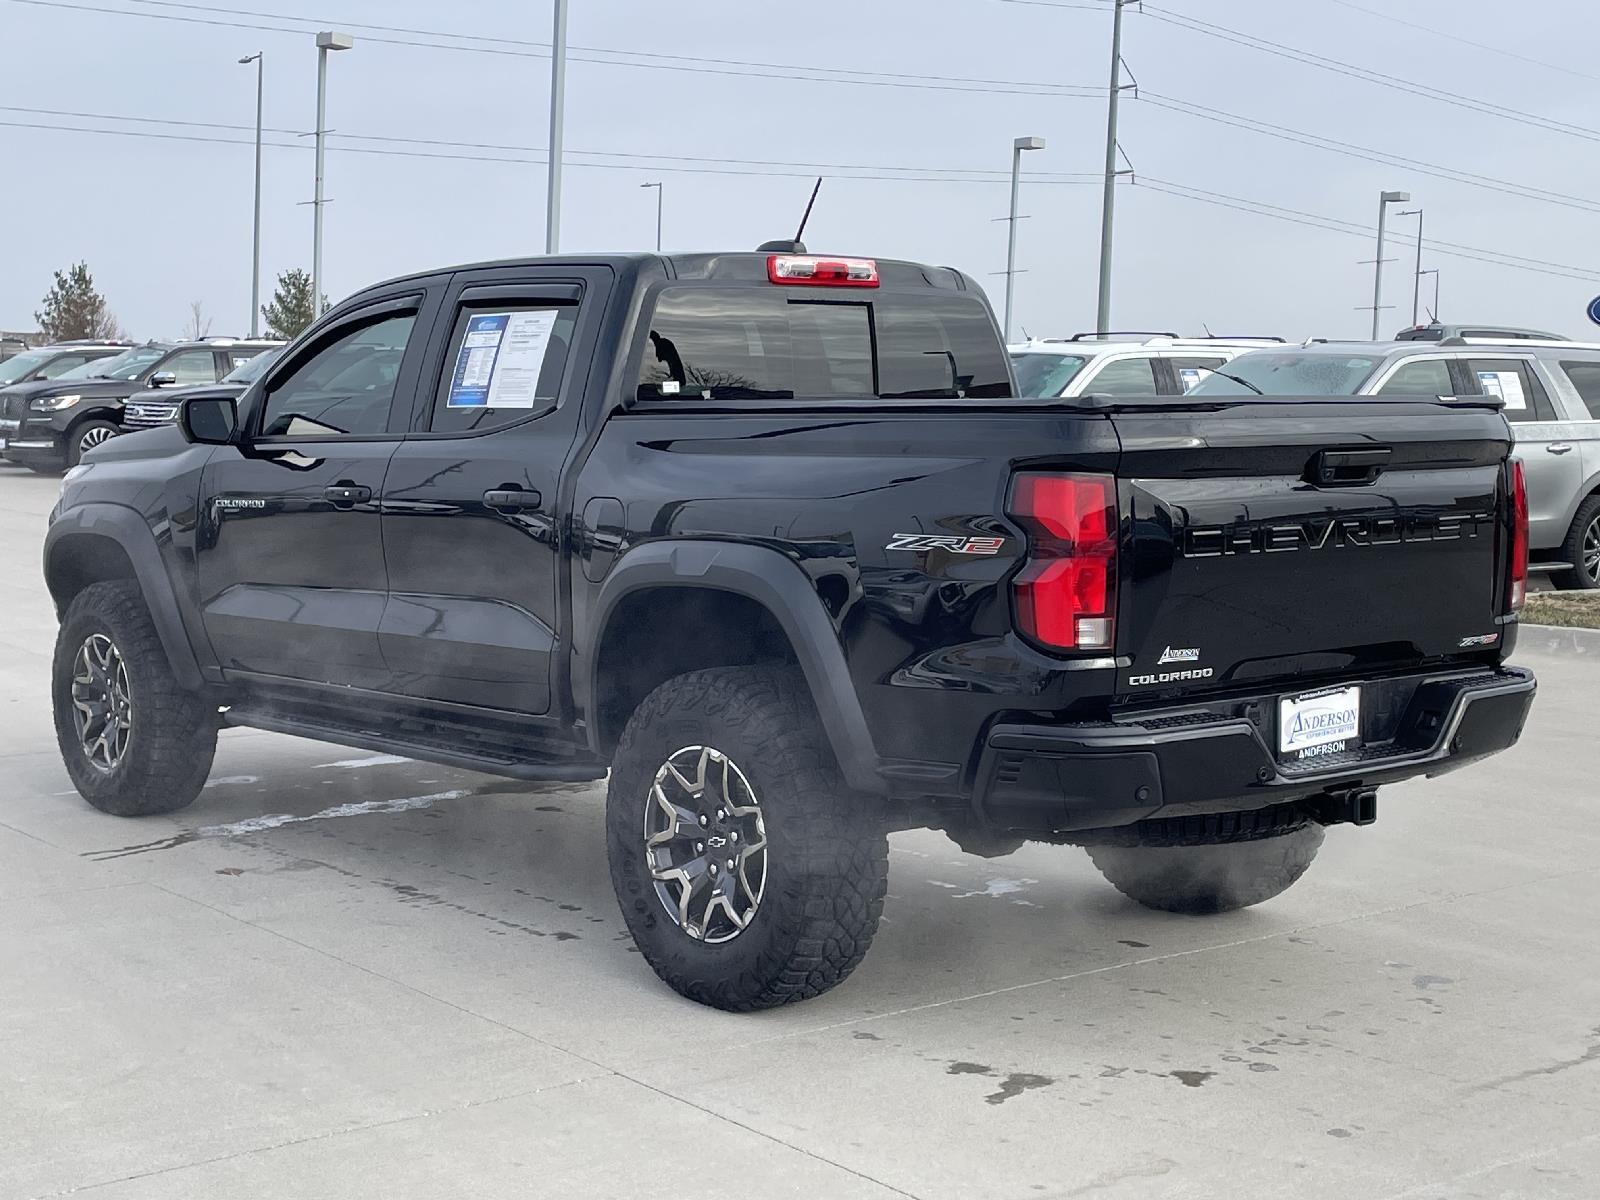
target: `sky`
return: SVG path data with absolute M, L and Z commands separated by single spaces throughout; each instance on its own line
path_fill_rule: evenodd
M 266 148 L 263 175 L 263 301 L 278 271 L 311 264 L 316 29 L 347 29 L 357 45 L 329 59 L 324 288 L 333 300 L 393 274 L 543 251 L 552 9 L 547 0 L 0 0 L 0 329 L 28 329 L 54 271 L 82 258 L 130 336 L 178 337 L 198 299 L 220 335 L 248 332 L 255 69 L 235 60 L 264 50 Z M 1123 329 L 1355 338 L 1369 331 L 1377 199 L 1384 189 L 1408 190 L 1430 241 L 1422 265 L 1439 269 L 1441 319 L 1529 326 L 1588 337 L 1585 304 L 1600 291 L 1600 116 L 1586 0 L 1519 6 L 1512 20 L 1495 0 L 1211 0 L 1163 0 L 1127 10 L 1123 53 L 1139 92 L 1124 98 L 1119 141 L 1133 170 L 1117 191 L 1112 326 Z M 1018 324 L 1037 337 L 1094 328 L 1111 16 L 1108 0 L 811 0 L 803 6 L 759 0 L 570 0 L 562 251 L 652 249 L 657 193 L 639 184 L 661 180 L 666 250 L 746 249 L 793 232 L 816 174 L 826 176 L 805 240 L 812 249 L 955 265 L 978 279 L 1000 306 L 1013 137 L 1043 136 L 1047 147 L 1024 155 L 1016 296 Z M 1382 326 L 1387 334 L 1410 323 L 1417 218 L 1392 215 Z M 1539 260 L 1541 272 L 1508 265 L 1502 256 Z

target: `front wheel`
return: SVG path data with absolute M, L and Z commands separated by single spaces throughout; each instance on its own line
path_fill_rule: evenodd
M 1587 498 L 1579 508 L 1560 552 L 1561 559 L 1572 565 L 1572 569 L 1553 572 L 1549 577 L 1554 587 L 1561 590 L 1592 590 L 1600 587 L 1600 496 Z
M 610 775 L 606 818 L 609 867 L 622 914 L 639 950 L 660 978 L 689 999 L 729 1011 L 753 1011 L 816 996 L 845 980 L 868 950 L 881 914 L 887 876 L 886 826 L 866 799 L 847 791 L 798 673 L 783 668 L 743 667 L 700 671 L 668 680 L 643 701 L 623 732 Z
M 118 435 L 121 431 L 119 426 L 112 422 L 101 420 L 90 420 L 74 428 L 65 438 L 66 462 L 67 467 L 76 466 L 88 451 Z
M 137 585 L 125 580 L 92 584 L 74 597 L 63 618 L 56 643 L 52 671 L 54 721 L 63 762 L 76 789 L 95 808 L 119 817 L 171 813 L 187 806 L 199 795 L 211 766 L 217 739 L 216 707 L 177 682 Z
M 1090 859 L 1108 881 L 1130 899 L 1152 909 L 1192 915 L 1216 914 L 1255 905 L 1278 896 L 1302 876 L 1323 843 L 1324 827 L 1309 820 L 1234 840 L 1222 840 L 1214 833 L 1176 839 L 1166 844 L 1089 846 Z

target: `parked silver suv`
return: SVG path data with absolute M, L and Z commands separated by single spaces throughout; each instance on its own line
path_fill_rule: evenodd
M 1194 388 L 1191 395 L 1329 395 L 1418 396 L 1493 395 L 1501 397 L 1525 467 L 1529 494 L 1531 569 L 1551 572 L 1551 583 L 1562 589 L 1600 588 L 1600 344 L 1554 341 L 1453 338 L 1438 342 L 1363 343 L 1357 342 L 1313 342 L 1299 347 L 1250 351 L 1227 363 L 1227 376 L 1211 374 Z

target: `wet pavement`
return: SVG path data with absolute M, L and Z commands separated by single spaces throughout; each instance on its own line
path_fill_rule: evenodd
M 53 746 L 46 683 L 54 621 L 35 566 L 55 481 L 0 467 L 0 551 L 6 561 L 0 676 L 0 1199 L 86 1193 L 98 1197 L 608 1197 L 725 1194 L 766 1197 L 1326 1197 L 1333 1198 L 1594 1197 L 1600 1168 L 1600 846 L 1593 768 L 1600 657 L 1532 647 L 1520 657 L 1542 675 L 1534 719 L 1519 748 L 1474 770 L 1384 790 L 1375 827 L 1333 829 L 1308 876 L 1276 902 L 1224 917 L 1190 919 L 1140 910 L 1102 882 L 1081 851 L 1034 846 L 993 862 L 964 855 L 937 833 L 896 834 L 883 930 L 857 975 L 823 999 L 757 1016 L 727 1016 L 683 1001 L 658 982 L 629 944 L 612 897 L 602 851 L 600 789 L 585 785 L 534 786 L 258 732 L 226 731 L 203 799 L 176 817 L 122 820 L 94 812 L 73 794 Z

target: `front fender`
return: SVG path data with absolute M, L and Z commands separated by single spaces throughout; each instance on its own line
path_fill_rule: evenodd
M 775 550 L 747 544 L 687 539 L 650 542 L 628 551 L 609 572 L 589 615 L 588 627 L 578 641 L 589 661 L 574 674 L 575 682 L 586 690 L 576 698 L 585 710 L 599 693 L 596 645 L 618 603 L 639 589 L 667 586 L 711 588 L 742 595 L 762 605 L 778 621 L 795 653 L 826 735 L 846 781 L 856 790 L 880 793 L 886 789 L 865 715 L 851 679 L 839 636 L 810 578 L 791 560 Z M 591 738 L 596 737 L 595 722 L 590 722 Z
M 56 602 L 59 617 L 65 608 L 62 586 L 62 550 L 74 538 L 104 538 L 116 543 L 128 559 L 176 678 L 186 688 L 199 689 L 204 683 L 194 651 L 181 620 L 177 598 L 153 534 L 143 517 L 134 509 L 106 502 L 91 502 L 73 506 L 60 513 L 51 524 L 45 540 L 43 556 L 44 577 Z

